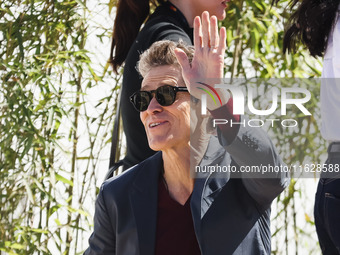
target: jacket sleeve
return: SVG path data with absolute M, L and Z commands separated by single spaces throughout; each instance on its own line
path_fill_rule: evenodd
M 285 165 L 276 150 L 271 140 L 261 128 L 247 126 L 247 119 L 241 116 L 239 130 L 235 137 L 232 141 L 226 139 L 221 131 L 218 131 L 219 140 L 221 144 L 231 156 L 233 162 L 235 162 L 238 167 L 244 185 L 251 196 L 260 206 L 268 207 L 275 198 L 288 186 L 290 178 L 288 172 L 280 171 L 268 171 L 271 168 L 282 169 Z M 264 171 L 266 166 L 268 170 Z
M 105 183 L 101 187 L 100 192 L 97 198 L 95 207 L 94 226 L 94 230 L 92 234 L 89 239 L 89 247 L 84 253 L 84 255 L 116 255 L 116 238 L 114 230 L 115 229 L 114 224 L 115 219 L 115 215 L 108 215 L 106 206 L 105 201 L 103 188 Z

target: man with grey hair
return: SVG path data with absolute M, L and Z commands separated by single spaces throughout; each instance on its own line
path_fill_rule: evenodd
M 139 69 L 143 78 L 141 90 L 134 93 L 130 99 L 136 109 L 145 128 L 150 147 L 158 153 L 116 177 L 109 179 L 102 185 L 96 204 L 93 233 L 89 240 L 90 247 L 84 254 L 151 255 L 181 255 L 270 254 L 270 206 L 275 197 L 290 183 L 287 174 L 275 173 L 268 178 L 255 179 L 245 175 L 240 178 L 232 178 L 230 172 L 217 173 L 213 172 L 192 173 L 191 168 L 194 161 L 200 166 L 232 166 L 238 171 L 244 166 L 265 164 L 280 167 L 283 163 L 270 140 L 263 131 L 240 125 L 218 127 L 218 136 L 208 136 L 204 122 L 190 105 L 191 98 L 201 98 L 202 91 L 196 85 L 194 81 L 209 78 L 223 78 L 223 71 L 226 34 L 225 28 L 217 31 L 217 18 L 204 12 L 201 19 L 196 16 L 194 24 L 195 51 L 185 45 L 166 41 L 156 43 L 140 57 Z M 221 105 L 217 105 L 212 101 L 207 101 L 207 107 L 214 118 L 225 118 L 241 122 L 243 117 L 232 115 L 232 99 L 221 90 L 215 89 L 220 95 Z

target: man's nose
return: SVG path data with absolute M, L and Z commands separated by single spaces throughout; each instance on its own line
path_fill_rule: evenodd
M 163 108 L 158 102 L 154 96 L 151 100 L 149 105 L 147 109 L 148 113 L 151 114 L 157 112 L 159 112 L 163 110 Z

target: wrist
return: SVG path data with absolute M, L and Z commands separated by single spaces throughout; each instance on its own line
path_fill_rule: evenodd
M 224 105 L 227 104 L 230 98 L 230 94 L 228 90 L 226 89 L 218 88 L 216 89 L 215 89 L 217 94 L 219 95 L 218 100 L 215 100 L 217 99 L 211 97 L 207 97 L 207 107 L 209 111 L 212 111 L 219 108 Z

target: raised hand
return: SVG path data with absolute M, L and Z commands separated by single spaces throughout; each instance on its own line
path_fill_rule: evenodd
M 198 82 L 207 83 L 205 82 L 213 80 L 219 82 L 223 77 L 224 58 L 226 47 L 226 31 L 223 26 L 218 33 L 217 17 L 213 16 L 209 17 L 209 14 L 206 10 L 202 15 L 202 19 L 197 16 L 194 20 L 194 45 L 195 51 L 191 66 L 186 55 L 181 49 L 176 49 L 175 52 L 177 58 L 182 68 L 182 74 L 191 95 L 197 98 L 202 94 L 202 90 L 197 89 Z M 224 96 L 223 103 L 227 103 L 228 97 Z M 209 101 L 208 103 L 208 109 L 215 108 L 211 103 L 211 107 L 209 108 Z M 215 84 L 210 84 L 208 85 L 212 86 Z

